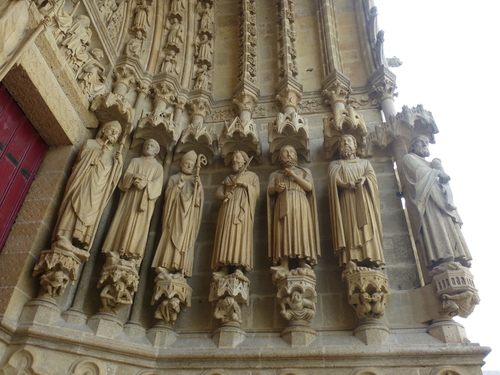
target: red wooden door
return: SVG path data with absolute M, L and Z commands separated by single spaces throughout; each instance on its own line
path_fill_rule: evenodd
M 24 199 L 48 148 L 3 85 L 0 84 L 0 249 L 2 249 Z

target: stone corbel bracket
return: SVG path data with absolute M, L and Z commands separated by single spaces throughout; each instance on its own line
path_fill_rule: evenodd
M 170 274 L 167 272 L 159 272 L 155 280 L 155 285 L 154 294 L 151 303 L 154 306 L 159 300 L 160 302 L 155 312 L 155 318 L 161 320 L 167 324 L 174 324 L 177 318 L 178 309 L 185 311 L 191 304 L 192 288 L 187 283 L 184 277 L 178 274 Z
M 120 259 L 115 259 L 115 261 L 111 264 L 104 266 L 97 286 L 98 289 L 103 288 L 101 295 L 101 300 L 102 306 L 99 311 L 113 313 L 117 314 L 117 311 L 124 306 L 132 304 L 132 294 L 137 291 L 139 280 L 139 275 L 136 269 L 136 265 L 135 261 L 131 261 Z M 113 297 L 117 297 L 114 299 L 109 299 L 103 296 L 105 293 L 107 287 L 109 290 L 116 289 L 112 292 L 108 292 Z M 113 293 L 119 294 L 118 287 L 120 283 L 124 288 L 123 295 L 114 296 Z M 109 300 L 109 303 L 104 302 Z
M 357 267 L 354 263 L 349 262 L 342 276 L 344 282 L 346 282 L 348 291 L 348 302 L 354 308 L 359 319 L 381 318 L 384 314 L 386 305 L 389 301 L 391 295 L 388 284 L 388 277 L 382 271 L 363 267 Z
M 413 138 L 420 134 L 427 136 L 431 143 L 435 143 L 434 134 L 438 133 L 438 128 L 433 118 L 432 113 L 424 109 L 423 105 L 419 105 L 410 109 L 408 106 L 403 106 L 402 111 L 398 113 L 394 116 L 390 116 L 386 122 L 375 126 L 373 130 L 367 135 L 367 155 L 373 155 L 374 147 L 385 148 L 395 139 L 402 139 L 408 148 Z
M 217 301 L 225 296 L 230 296 L 234 298 L 236 302 L 249 306 L 249 287 L 250 283 L 247 277 L 243 275 L 234 274 L 234 273 L 221 277 L 214 277 L 210 288 L 209 301 L 212 302 Z
M 33 276 L 41 274 L 40 281 L 42 288 L 42 294 L 49 297 L 55 298 L 61 296 L 64 292 L 69 282 L 73 285 L 77 277 L 79 271 L 80 265 L 88 260 L 89 254 L 87 251 L 81 250 L 69 244 L 66 244 L 61 241 L 56 241 L 50 250 L 46 250 L 41 252 L 38 262 L 34 267 Z
M 451 318 L 458 315 L 463 318 L 467 318 L 473 311 L 475 307 L 480 301 L 477 289 L 475 287 L 472 274 L 469 269 L 456 262 L 448 262 L 442 264 L 431 271 L 433 277 L 433 281 L 436 287 L 436 296 L 440 303 L 439 313 L 442 318 Z

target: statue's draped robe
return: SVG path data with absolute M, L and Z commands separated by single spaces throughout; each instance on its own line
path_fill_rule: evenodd
M 151 267 L 164 267 L 170 272 L 174 272 L 181 271 L 186 277 L 191 277 L 192 273 L 194 254 L 194 245 L 199 231 L 204 198 L 203 188 L 200 182 L 199 186 L 195 184 L 193 175 L 187 175 L 181 172 L 170 177 L 167 186 L 163 215 L 162 235 Z M 184 185 L 179 188 L 179 180 L 184 179 Z
M 57 241 L 57 236 L 67 237 L 71 242 L 73 238 L 84 244 L 84 249 L 90 250 L 102 212 L 117 184 L 122 170 L 122 164 L 116 161 L 113 148 L 107 145 L 104 149 L 102 145 L 95 140 L 91 139 L 85 142 L 81 149 L 67 184 L 58 219 L 53 236 L 53 241 Z
M 313 179 L 308 169 L 295 167 L 294 172 L 300 177 L 312 184 L 312 192 L 307 192 L 294 180 L 286 176 L 283 170 L 279 170 L 272 173 L 269 178 L 268 189 L 275 188 L 280 182 L 285 184 L 286 190 L 272 195 L 268 194 L 268 223 L 270 243 L 268 254 L 276 265 L 282 258 L 300 258 L 307 259 L 312 265 L 316 265 L 317 259 L 320 255 L 320 248 L 316 201 L 315 197 Z
M 256 201 L 260 192 L 259 180 L 257 174 L 247 171 L 237 180 L 240 182 L 246 182 L 249 189 L 238 186 L 233 190 L 232 195 L 228 201 L 223 201 L 219 212 L 212 261 L 212 270 L 217 270 L 219 267 L 231 265 L 244 267 L 246 271 L 250 271 L 253 267 L 253 236 L 254 218 Z M 224 194 L 226 194 L 233 188 L 227 185 L 231 184 L 236 175 L 229 175 L 223 182 Z
M 472 259 L 466 243 L 461 232 L 461 220 L 455 208 L 450 206 L 451 200 L 447 192 L 447 188 L 440 183 L 438 177 L 440 171 L 431 167 L 431 163 L 416 154 L 411 153 L 404 156 L 399 165 L 402 179 L 405 202 L 409 214 L 413 234 L 417 247 L 425 262 L 426 266 L 432 266 L 434 262 L 452 258 L 466 265 Z
M 163 167 L 153 158 L 140 157 L 132 159 L 119 185 L 120 190 L 122 190 L 119 204 L 103 246 L 103 252 L 108 252 L 117 251 L 126 258 L 142 259 L 147 241 L 150 220 L 154 210 L 156 199 L 160 196 L 162 187 L 163 177 Z M 147 179 L 147 183 L 144 189 L 138 189 L 133 183 L 136 174 L 143 175 Z
M 375 172 L 369 161 L 364 159 L 355 158 L 346 160 L 339 160 L 331 162 L 329 168 L 329 185 L 330 209 L 334 250 L 339 257 L 340 265 L 344 266 L 350 261 L 364 261 L 385 263 L 382 245 L 382 228 L 380 214 L 380 204 L 378 188 Z M 351 190 L 339 187 L 337 183 L 338 179 L 345 183 L 355 181 L 362 177 L 366 177 L 366 181 L 361 187 L 357 185 L 357 190 Z

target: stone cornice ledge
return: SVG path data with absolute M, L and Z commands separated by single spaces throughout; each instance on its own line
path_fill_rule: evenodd
M 290 358 L 294 359 L 293 368 L 334 368 L 358 366 L 383 367 L 412 367 L 417 363 L 421 366 L 441 366 L 445 363 L 454 366 L 482 366 L 484 358 L 492 349 L 474 344 L 444 344 L 426 334 L 421 329 L 409 330 L 391 330 L 391 339 L 382 346 L 366 345 L 347 331 L 320 331 L 317 340 L 306 347 L 290 347 L 279 337 L 279 333 L 269 333 L 249 334 L 246 340 L 236 348 L 217 348 L 210 334 L 179 334 L 178 338 L 171 346 L 163 348 L 154 347 L 145 337 L 134 338 L 121 334 L 113 338 L 98 337 L 85 325 L 72 328 L 64 328 L 47 325 L 24 325 L 18 327 L 10 342 L 14 345 L 25 345 L 37 347 L 41 350 L 54 350 L 76 355 L 83 353 L 106 361 L 111 361 L 134 366 L 175 369 L 185 369 L 206 368 L 209 361 L 211 368 L 267 368 L 290 367 Z M 418 341 L 418 344 L 404 344 Z M 198 346 L 193 348 L 195 341 Z

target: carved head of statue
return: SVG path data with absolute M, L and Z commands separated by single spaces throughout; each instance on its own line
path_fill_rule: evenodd
M 339 138 L 339 147 L 340 155 L 342 159 L 352 159 L 356 157 L 357 143 L 355 137 L 349 134 L 346 134 Z
M 78 16 L 77 17 L 77 22 L 78 22 L 86 28 L 89 28 L 90 26 L 90 21 L 89 17 L 88 17 L 84 15 L 80 15 Z
M 293 167 L 297 165 L 298 159 L 297 153 L 294 147 L 289 145 L 285 146 L 280 149 L 279 160 L 278 158 L 280 165 L 284 168 L 288 168 Z
M 95 48 L 90 51 L 91 56 L 93 56 L 97 61 L 101 61 L 103 59 L 104 55 L 103 51 L 102 50 L 98 48 Z
M 110 121 L 112 122 L 108 122 L 103 125 L 99 134 L 98 137 L 100 139 L 105 143 L 114 144 L 118 141 L 118 139 L 122 132 L 122 127 L 118 121 Z
M 182 173 L 189 175 L 193 175 L 194 169 L 196 162 L 197 154 L 192 150 L 182 156 L 181 163 L 180 162 Z
M 410 152 L 414 153 L 419 156 L 424 157 L 424 158 L 429 156 L 430 154 L 429 147 L 428 149 L 429 143 L 429 139 L 424 135 L 417 135 L 412 141 L 410 149 Z
M 152 157 L 156 156 L 159 152 L 160 151 L 160 147 L 157 141 L 153 139 L 150 139 L 146 140 L 143 146 L 143 155 L 147 157 Z
M 302 301 L 302 294 L 298 291 L 296 290 L 291 293 L 291 301 L 297 303 Z
M 235 151 L 233 155 L 232 166 L 234 172 L 238 172 L 242 169 L 245 164 L 249 159 L 248 155 L 243 151 L 239 150 Z

